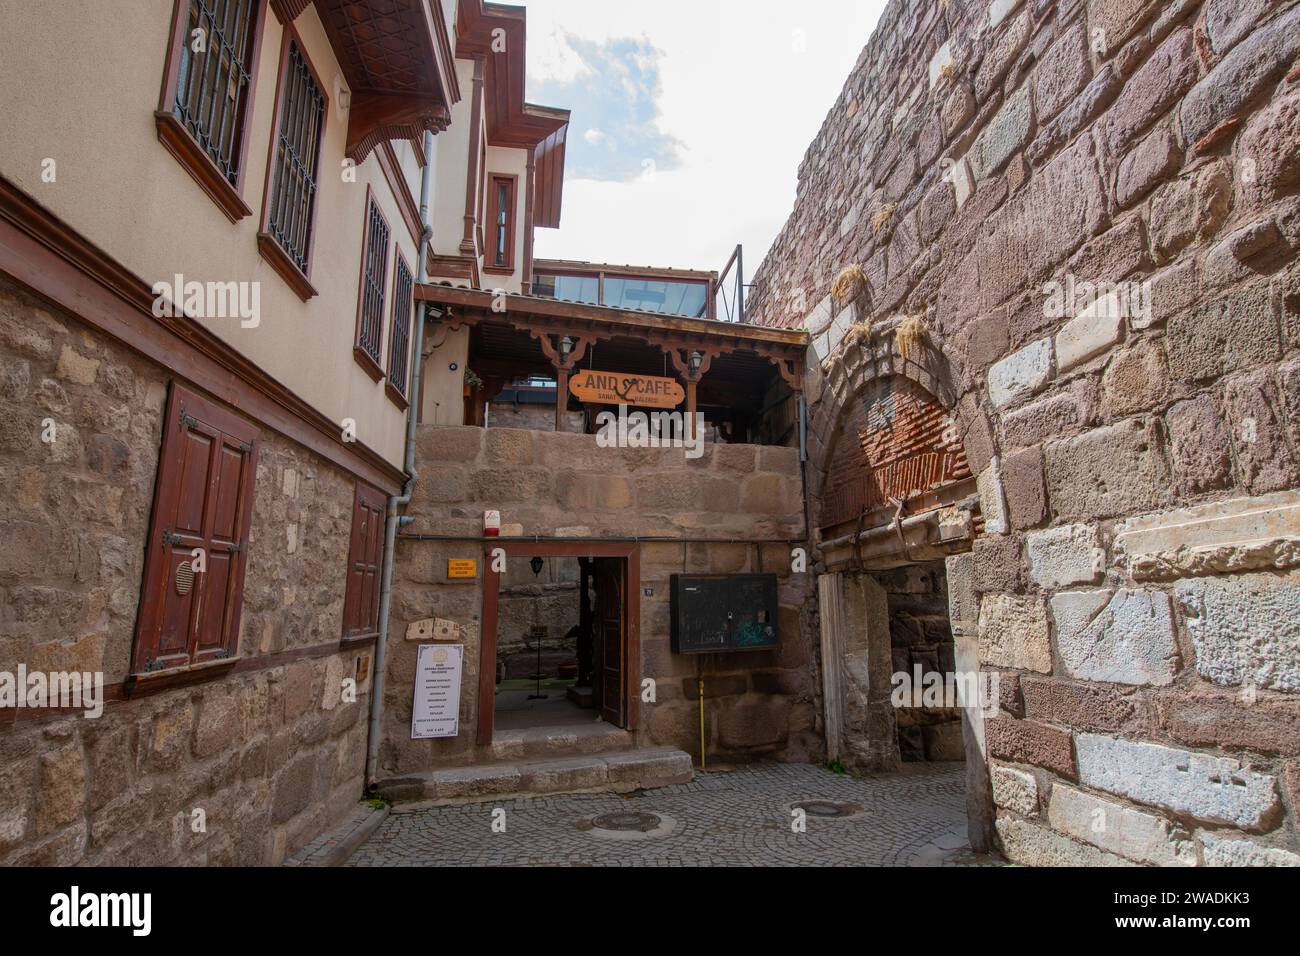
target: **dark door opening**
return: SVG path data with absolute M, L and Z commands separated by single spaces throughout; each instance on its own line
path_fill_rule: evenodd
M 639 678 L 639 553 L 635 544 L 510 541 L 487 547 L 479 686 L 478 744 L 490 745 L 494 729 L 511 730 L 579 726 L 601 721 L 623 729 L 634 730 L 637 710 L 634 689 Z M 504 574 L 493 560 L 495 547 L 507 552 Z

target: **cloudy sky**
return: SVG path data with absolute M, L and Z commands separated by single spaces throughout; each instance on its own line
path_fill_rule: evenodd
M 537 231 L 537 256 L 720 270 L 737 242 L 744 243 L 748 279 L 793 207 L 798 166 L 875 25 L 885 0 L 651 0 L 528 0 L 528 100 L 572 110 L 561 229 Z

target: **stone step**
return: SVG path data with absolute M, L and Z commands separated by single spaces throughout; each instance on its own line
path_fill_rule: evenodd
M 491 747 L 492 759 L 497 760 L 528 760 L 626 750 L 636 746 L 632 733 L 610 724 L 593 720 L 588 723 L 558 727 L 544 727 L 495 731 Z
M 691 757 L 685 752 L 668 748 L 647 748 L 527 760 L 508 760 L 439 770 L 417 776 L 386 781 L 379 786 L 379 793 L 394 803 L 409 803 L 419 801 L 468 800 L 554 793 L 591 792 L 627 792 L 690 782 L 694 778 Z

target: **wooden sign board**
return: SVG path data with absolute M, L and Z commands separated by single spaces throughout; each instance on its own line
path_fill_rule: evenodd
M 477 561 L 470 559 L 449 559 L 447 563 L 447 575 L 449 580 L 468 579 L 477 579 Z
M 615 404 L 659 408 L 675 408 L 685 400 L 685 393 L 682 385 L 673 378 L 588 370 L 573 373 L 569 381 L 570 392 L 581 401 L 599 404 Z

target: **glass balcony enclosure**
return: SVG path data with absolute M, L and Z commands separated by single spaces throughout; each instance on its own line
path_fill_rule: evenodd
M 550 267 L 540 260 L 535 266 L 532 295 L 567 301 L 636 311 L 695 318 L 712 318 L 714 273 L 680 270 L 638 269 L 634 267 L 611 267 L 582 263 L 565 263 L 563 268 Z

